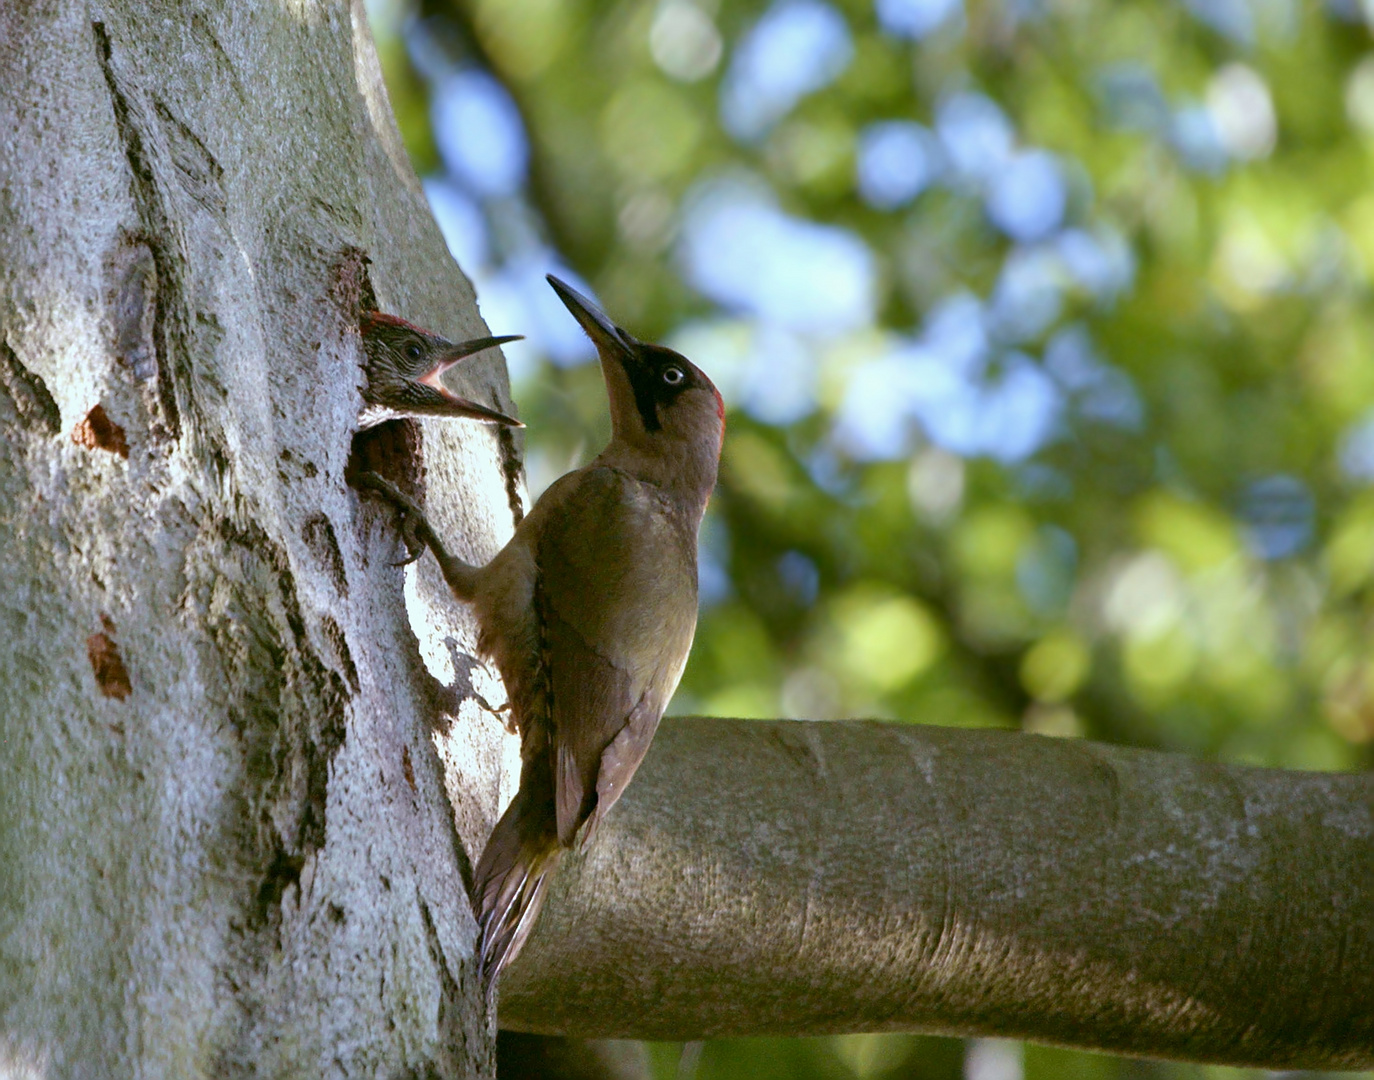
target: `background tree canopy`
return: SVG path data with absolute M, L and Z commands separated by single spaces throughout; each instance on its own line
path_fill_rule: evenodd
M 1068 0 L 619 0 L 377 0 L 370 10 L 396 113 L 436 215 L 493 331 L 529 336 L 506 351 L 528 437 L 531 490 L 589 458 L 607 434 L 603 391 L 591 348 L 542 279 L 549 270 L 588 286 L 633 333 L 680 348 L 718 381 L 730 409 L 722 475 L 703 533 L 702 624 L 673 712 L 819 719 L 860 716 L 1081 736 L 1282 767 L 1370 768 L 1374 752 L 1374 48 L 1359 0 L 1196 0 L 1170 4 Z M 887 1036 L 708 1044 L 697 1076 L 1230 1076 L 1235 1070 L 1135 1063 L 1056 1050 Z M 675 1075 L 677 1047 L 656 1047 L 659 1076 Z

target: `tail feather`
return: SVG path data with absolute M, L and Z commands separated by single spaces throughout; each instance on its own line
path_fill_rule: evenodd
M 479 967 L 484 986 L 490 988 L 506 965 L 517 956 L 532 928 L 544 898 L 547 877 L 561 854 L 552 791 L 540 785 L 521 784 L 521 788 L 492 833 L 476 868 L 473 905 L 480 932 Z
M 495 937 L 491 943 L 491 953 L 482 967 L 483 976 L 488 986 L 492 985 L 506 965 L 518 955 L 535 924 L 538 913 L 542 905 L 548 879 L 549 865 L 529 882 L 528 890 L 522 894 L 520 907 L 512 911 L 512 919 L 501 924 Z

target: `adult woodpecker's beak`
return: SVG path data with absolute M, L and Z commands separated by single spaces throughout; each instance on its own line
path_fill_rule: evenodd
M 607 391 L 613 430 L 625 436 L 643 423 L 634 419 L 638 412 L 634 384 L 644 370 L 642 355 L 643 345 L 626 331 L 616 325 L 591 301 L 552 275 L 546 276 L 548 282 L 591 339 L 597 350 Z
M 565 305 L 574 316 L 596 346 L 600 355 L 604 357 L 608 353 L 631 359 L 636 358 L 639 342 L 625 331 L 617 326 L 591 301 L 554 276 L 547 274 L 546 279 Z
M 514 428 L 521 428 L 525 426 L 521 421 L 467 399 L 454 395 L 442 382 L 442 375 L 461 360 L 480 352 L 509 342 L 523 339 L 523 335 L 509 335 L 473 339 L 455 344 L 443 353 L 433 368 L 418 378 L 417 382 L 438 392 L 451 406 L 454 414 L 497 423 Z

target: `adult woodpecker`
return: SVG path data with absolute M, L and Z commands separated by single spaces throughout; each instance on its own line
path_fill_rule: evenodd
M 550 275 L 548 281 L 597 347 L 610 405 L 613 437 L 594 462 L 555 481 L 521 522 L 509 543 L 484 567 L 468 565 L 447 552 L 414 503 L 379 476 L 367 482 L 404 508 L 412 535 L 433 551 L 454 594 L 474 606 L 480 629 L 478 652 L 495 662 L 505 684 L 522 747 L 521 787 L 489 838 L 475 872 L 473 905 L 480 929 L 480 970 L 487 986 L 518 953 L 534 924 L 552 868 L 564 850 L 586 842 L 634 776 L 685 666 L 697 617 L 697 534 L 717 473 L 724 426 L 723 400 L 705 373 L 669 348 L 640 342 L 567 285 Z
M 520 335 L 478 338 L 455 344 L 394 316 L 374 311 L 363 312 L 359 324 L 364 347 L 366 386 L 361 389 L 364 405 L 359 417 L 360 429 L 370 428 L 386 420 L 418 416 L 455 417 L 489 421 L 512 427 L 523 427 L 523 423 L 498 411 L 454 394 L 442 383 L 442 375 L 461 360 L 489 348 L 520 339 Z

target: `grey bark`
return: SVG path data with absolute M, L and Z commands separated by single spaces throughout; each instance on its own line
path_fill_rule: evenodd
M 358 306 L 373 303 L 458 339 L 483 332 L 469 285 L 448 256 L 399 141 L 360 3 L 306 0 L 52 2 L 0 4 L 0 690 L 0 1074 L 61 1077 L 492 1075 L 494 1030 L 477 990 L 463 876 L 496 812 L 506 741 L 474 693 L 499 703 L 500 692 L 470 660 L 473 634 L 428 564 L 402 574 L 391 514 L 357 499 L 343 481 L 359 399 Z M 463 494 L 434 509 L 440 526 L 488 556 L 509 536 L 520 495 L 515 445 L 485 426 L 422 426 L 430 489 Z M 474 395 L 509 407 L 503 369 L 496 363 L 465 372 Z
M 1117 1053 L 1279 1068 L 1374 1067 L 1374 777 L 1243 768 L 1090 743 L 1004 733 L 883 724 L 697 720 L 665 721 L 641 770 L 585 856 L 568 860 L 553 883 L 541 921 L 501 986 L 501 1026 L 532 1032 L 657 1039 L 895 1030 L 1009 1036 Z

